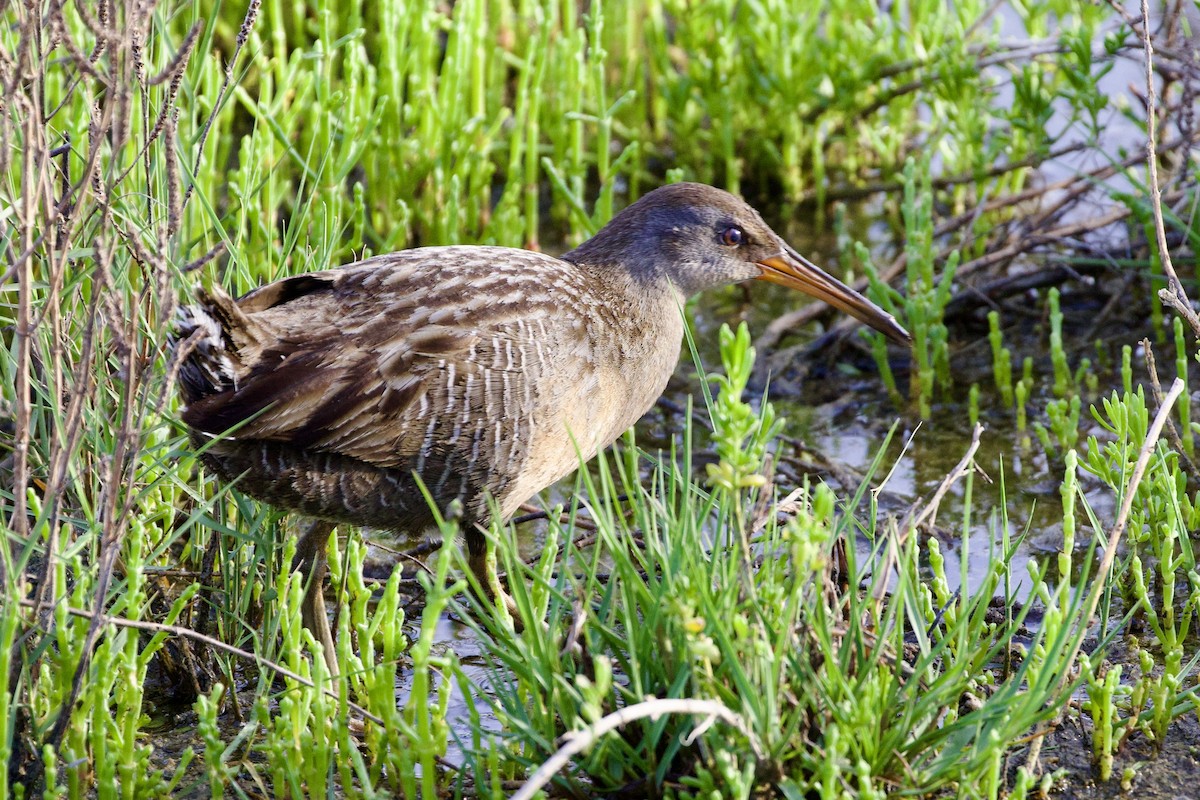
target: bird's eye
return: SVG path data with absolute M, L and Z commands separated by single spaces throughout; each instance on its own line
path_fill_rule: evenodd
M 723 244 L 727 246 L 734 247 L 741 245 L 745 241 L 745 236 L 743 230 L 735 226 L 731 226 L 723 230 L 720 237 Z

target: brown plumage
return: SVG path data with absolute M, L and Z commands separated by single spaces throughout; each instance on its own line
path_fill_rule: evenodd
M 198 294 L 199 305 L 183 310 L 178 337 L 195 343 L 179 374 L 185 421 L 208 446 L 203 461 L 247 494 L 320 520 L 418 534 L 432 526 L 433 518 L 413 476 L 418 474 L 442 510 L 455 498 L 463 502 L 463 527 L 472 566 L 487 586 L 482 535 L 472 525 L 487 522 L 490 497 L 506 519 L 519 505 L 615 440 L 654 404 L 674 368 L 682 339 L 681 307 L 689 296 L 703 289 L 756 278 L 789 285 L 832 303 L 901 342 L 909 336 L 889 315 L 794 253 L 747 204 L 723 191 L 693 183 L 656 189 L 616 216 L 599 234 L 560 258 L 509 248 L 465 246 L 421 248 L 380 256 L 338 269 L 283 279 L 234 300 L 218 290 Z M 308 561 L 316 563 L 331 525 L 321 525 L 305 548 Z

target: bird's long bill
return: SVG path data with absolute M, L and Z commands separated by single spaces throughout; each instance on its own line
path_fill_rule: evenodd
M 910 334 L 889 314 L 862 295 L 816 266 L 789 248 L 782 253 L 758 262 L 763 269 L 759 279 L 774 283 L 798 290 L 823 301 L 867 324 L 899 343 L 909 345 L 912 340 Z

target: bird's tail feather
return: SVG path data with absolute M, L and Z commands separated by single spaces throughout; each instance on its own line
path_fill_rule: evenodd
M 177 348 L 187 343 L 190 349 L 180 367 L 179 382 L 184 399 L 188 403 L 235 388 L 243 349 L 259 340 L 260 327 L 239 309 L 232 297 L 218 286 L 209 290 L 196 288 L 197 303 L 189 306 L 180 306 L 176 312 L 175 330 L 172 336 L 172 347 Z

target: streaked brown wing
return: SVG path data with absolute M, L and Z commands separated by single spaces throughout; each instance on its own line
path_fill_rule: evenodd
M 427 466 L 448 470 L 452 462 L 467 460 L 486 446 L 515 458 L 535 402 L 533 390 L 541 364 L 525 363 L 525 354 L 539 350 L 524 344 L 535 328 L 523 320 L 539 309 L 525 301 L 540 296 L 548 269 L 558 269 L 562 263 L 530 252 L 524 264 L 498 266 L 486 258 L 487 250 L 471 248 L 472 260 L 457 259 L 445 267 L 430 256 L 455 256 L 454 248 L 406 251 L 337 270 L 278 281 L 237 300 L 237 311 L 250 319 L 246 329 L 257 329 L 240 343 L 242 366 L 234 389 L 197 400 L 184 413 L 185 422 L 200 430 L 217 434 L 234 428 L 238 440 L 269 440 L 352 457 L 376 466 L 421 470 Z

